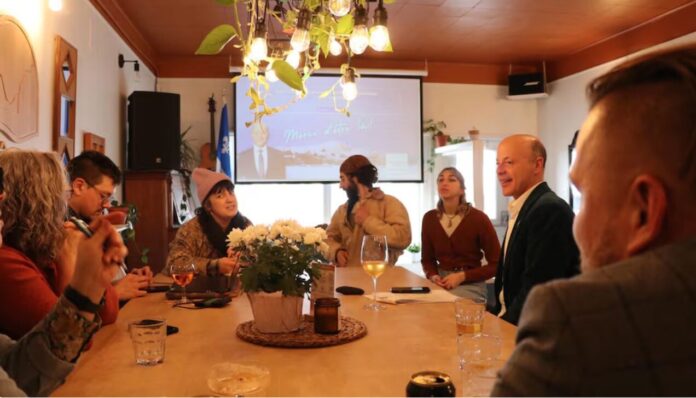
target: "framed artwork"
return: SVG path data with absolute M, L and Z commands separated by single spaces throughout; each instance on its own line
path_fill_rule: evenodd
M 577 214 L 580 208 L 582 198 L 580 193 L 573 184 L 569 180 L 569 204 L 575 214 Z M 576 156 L 576 146 L 579 130 L 576 130 L 573 136 L 571 143 L 568 147 L 569 170 L 575 160 Z
M 0 15 L 0 45 L 2 52 L 0 59 L 0 131 L 13 142 L 22 142 L 38 135 L 38 80 L 37 69 L 33 51 L 27 36 L 17 21 L 9 16 Z
M 77 69 L 77 49 L 71 45 L 60 36 L 56 36 L 56 53 L 54 71 L 54 92 L 53 133 L 53 147 L 59 155 L 63 163 L 66 164 L 74 157 L 75 145 L 74 146 L 75 134 L 76 99 Z
M 83 137 L 83 150 L 87 151 L 88 150 L 96 151 L 105 154 L 105 138 L 93 133 L 88 132 L 84 132 Z

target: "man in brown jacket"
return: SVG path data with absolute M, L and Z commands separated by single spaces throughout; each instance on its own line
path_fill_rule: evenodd
M 571 179 L 583 196 L 582 206 L 574 224 L 574 234 L 581 253 L 583 275 L 538 286 L 531 291 L 520 318 L 516 349 L 500 373 L 492 394 L 496 396 L 695 396 L 696 390 L 696 46 L 634 60 L 594 80 L 588 87 L 591 109 L 578 138 L 578 156 L 570 174 Z
M 394 197 L 383 193 L 380 188 L 374 188 L 373 184 L 377 181 L 377 170 L 364 155 L 352 155 L 343 162 L 340 168 L 340 186 L 347 194 L 349 200 L 338 208 L 332 217 L 331 222 L 327 230 L 327 243 L 330 248 L 329 259 L 333 260 L 339 266 L 355 266 L 360 265 L 360 253 L 363 235 L 386 235 L 389 248 L 389 263 L 394 264 L 403 251 L 411 243 L 411 231 L 408 213 L 402 203 Z

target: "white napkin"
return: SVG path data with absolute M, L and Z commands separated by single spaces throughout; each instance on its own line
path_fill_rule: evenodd
M 447 303 L 454 302 L 458 296 L 454 295 L 447 291 L 437 289 L 439 290 L 433 290 L 429 293 L 408 294 L 400 294 L 388 292 L 377 292 L 377 301 L 382 303 L 393 304 L 422 303 Z M 364 297 L 372 300 L 372 294 L 365 294 Z

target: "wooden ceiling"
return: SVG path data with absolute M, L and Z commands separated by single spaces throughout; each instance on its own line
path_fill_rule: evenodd
M 388 25 L 394 50 L 390 55 L 369 50 L 354 59 L 356 65 L 362 67 L 429 70 L 428 81 L 484 83 L 502 83 L 512 64 L 514 70 L 536 68 L 545 60 L 550 80 L 562 77 L 673 38 L 696 31 L 696 0 L 398 0 L 386 6 L 389 17 Z M 203 38 L 215 25 L 232 22 L 232 9 L 210 0 L 90 0 L 150 68 L 160 77 L 202 77 L 227 76 L 228 64 L 241 65 L 241 55 L 230 45 L 218 56 L 194 56 L 194 52 Z M 345 59 L 332 57 L 326 65 L 339 65 Z

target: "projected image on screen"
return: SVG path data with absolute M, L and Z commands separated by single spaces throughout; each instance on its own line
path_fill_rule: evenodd
M 305 98 L 296 102 L 280 113 L 265 117 L 261 121 L 246 127 L 245 122 L 254 121 L 253 112 L 249 110 L 250 99 L 244 95 L 248 89 L 248 79 L 243 79 L 236 83 L 235 170 L 237 182 L 336 182 L 339 177 L 339 166 L 344 159 L 353 154 L 363 154 L 378 168 L 380 181 L 422 181 L 421 82 L 419 78 L 364 77 L 358 80 L 359 97 L 351 104 L 349 117 L 335 111 L 332 97 L 318 98 L 320 94 L 336 82 L 336 76 L 313 76 L 305 82 L 309 93 Z M 268 106 L 286 105 L 295 95 L 292 90 L 277 81 L 266 99 Z M 340 86 L 336 91 L 340 98 Z M 337 99 L 340 105 L 343 99 Z

